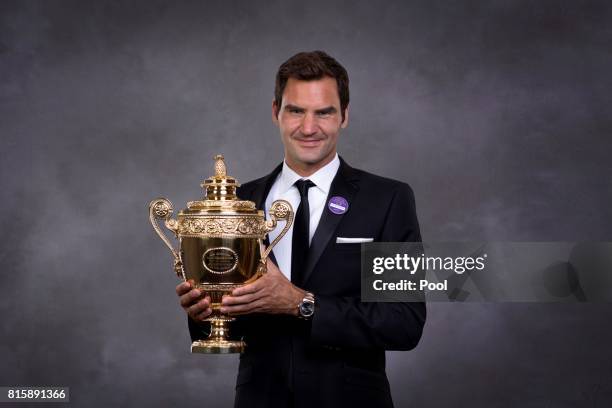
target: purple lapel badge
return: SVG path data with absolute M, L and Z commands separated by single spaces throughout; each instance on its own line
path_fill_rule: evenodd
M 339 215 L 343 214 L 347 211 L 349 206 L 348 201 L 344 198 L 340 196 L 334 196 L 329 200 L 328 205 L 328 209 L 333 213 Z

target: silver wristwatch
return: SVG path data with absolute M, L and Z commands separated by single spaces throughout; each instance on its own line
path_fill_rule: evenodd
M 315 299 L 313 294 L 307 291 L 302 301 L 298 305 L 298 317 L 305 319 L 309 319 L 313 316 L 315 309 Z

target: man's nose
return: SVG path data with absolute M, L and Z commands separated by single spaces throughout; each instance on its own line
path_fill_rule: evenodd
M 303 134 L 306 135 L 311 135 L 316 133 L 317 126 L 316 119 L 312 114 L 308 113 L 304 115 L 302 122 L 301 129 Z

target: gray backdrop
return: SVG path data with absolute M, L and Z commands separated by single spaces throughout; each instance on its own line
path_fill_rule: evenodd
M 269 114 L 277 66 L 298 50 L 326 49 L 347 67 L 351 80 L 351 119 L 338 147 L 347 161 L 357 167 L 411 183 L 415 191 L 423 236 L 427 241 L 446 240 L 612 240 L 611 130 L 612 8 L 607 2 L 552 1 L 412 2 L 166 1 L 1 1 L 0 10 L 1 258 L 0 385 L 70 385 L 73 406 L 217 407 L 232 404 L 237 357 L 191 355 L 184 313 L 178 306 L 170 255 L 149 225 L 146 206 L 151 198 L 164 194 L 179 207 L 200 196 L 199 181 L 212 173 L 211 156 L 224 153 L 231 174 L 243 182 L 269 172 L 282 158 L 281 142 Z M 420 346 L 414 351 L 388 353 L 388 370 L 396 406 L 601 407 L 612 403 L 612 304 L 433 304 Z

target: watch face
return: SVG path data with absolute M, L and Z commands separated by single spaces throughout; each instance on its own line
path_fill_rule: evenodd
M 303 301 L 300 306 L 300 311 L 301 315 L 305 317 L 309 317 L 313 315 L 314 311 L 314 303 L 312 302 L 307 301 Z

